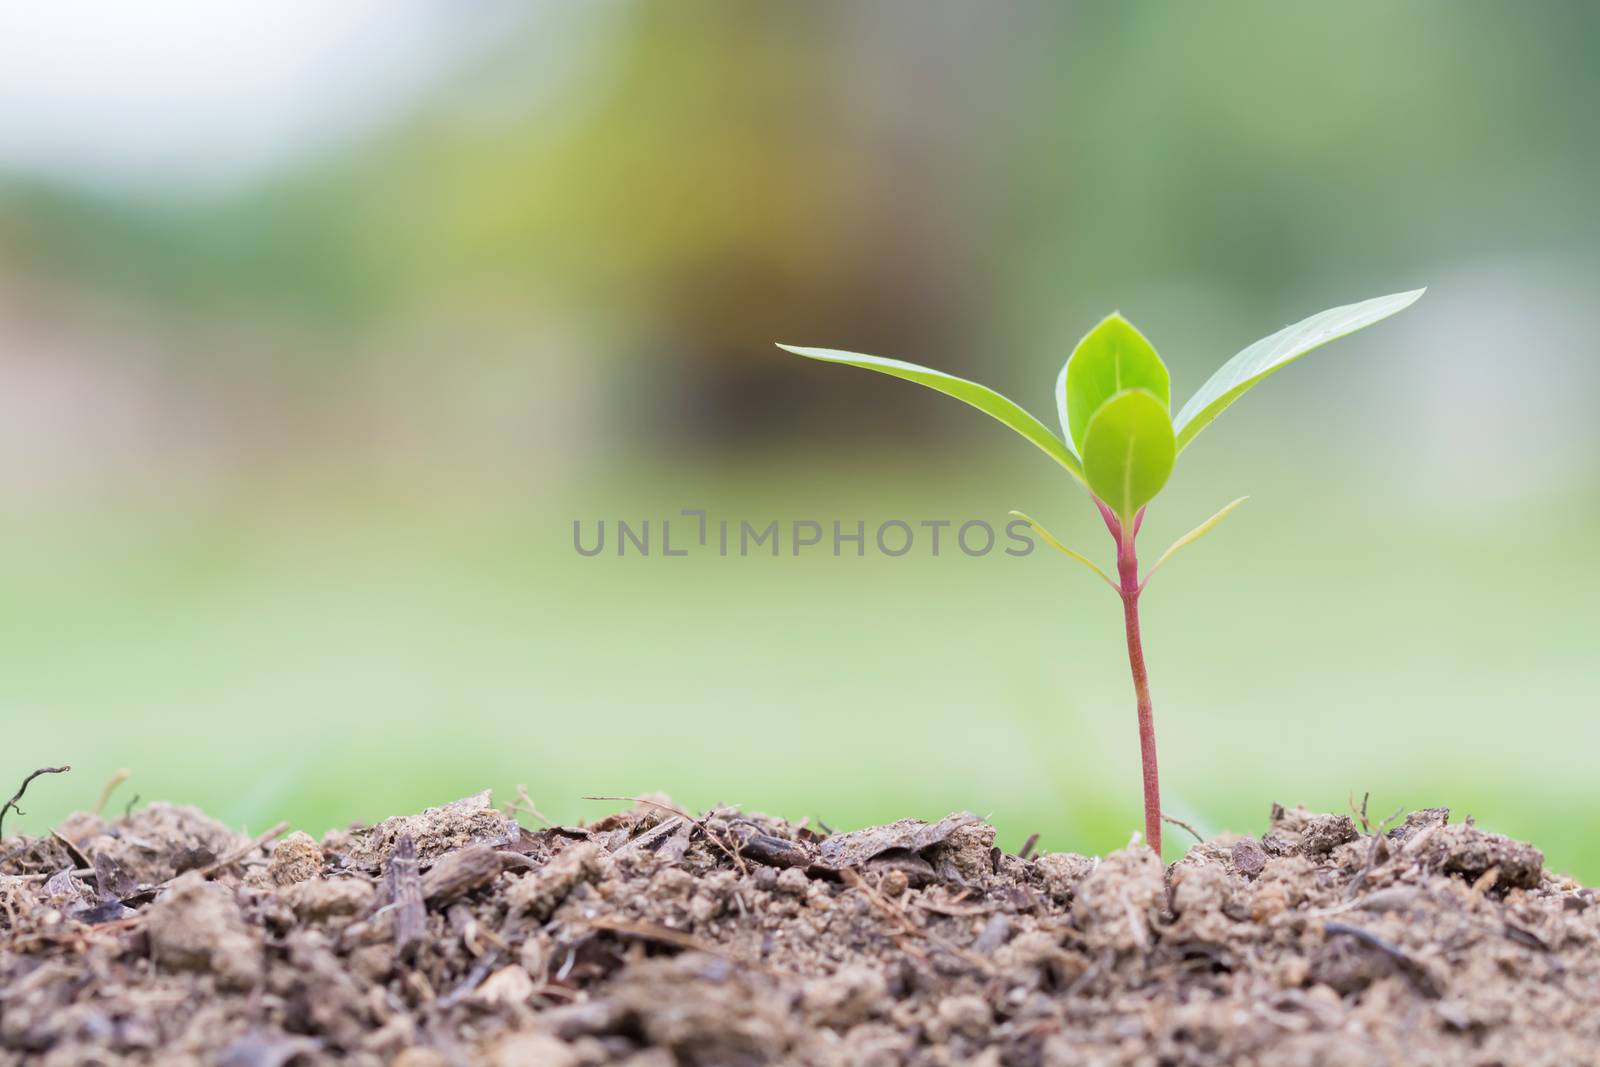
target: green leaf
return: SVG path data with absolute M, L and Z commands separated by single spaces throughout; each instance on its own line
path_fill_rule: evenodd
M 1177 445 L 1180 452 L 1204 428 L 1242 395 L 1261 381 L 1294 360 L 1321 345 L 1387 318 L 1414 303 L 1427 290 L 1417 289 L 1322 311 L 1248 346 L 1219 368 L 1184 406 L 1174 421 L 1177 429 Z
M 1169 478 L 1176 456 L 1175 438 L 1169 412 L 1156 396 L 1142 388 L 1122 391 L 1103 403 L 1090 421 L 1084 440 L 1083 461 L 1086 479 L 1091 490 L 1118 515 L 1128 530 L 1138 510 L 1154 498 Z
M 1120 593 L 1120 589 L 1107 573 L 1082 554 L 1065 546 L 1046 528 L 1026 514 L 1013 509 L 1008 514 L 1025 522 L 1049 545 L 1070 559 L 1081 564 L 1093 572 L 1113 590 Z
M 779 348 L 807 358 L 826 362 L 848 364 L 914 382 L 963 401 L 1005 424 L 1050 456 L 1080 482 L 1084 482 L 1083 468 L 1077 457 L 1038 419 L 1010 399 L 981 384 L 907 362 L 873 356 L 827 349 L 801 347 L 779 344 Z
M 1088 423 L 1100 406 L 1112 396 L 1127 389 L 1138 388 L 1148 390 L 1166 410 L 1170 410 L 1170 378 L 1168 370 L 1148 340 L 1117 312 L 1103 320 L 1080 341 L 1064 366 L 1057 385 L 1057 400 L 1063 433 L 1082 456 Z
M 1149 570 L 1140 585 L 1141 590 L 1148 583 L 1158 569 L 1179 550 L 1196 541 L 1211 531 L 1234 510 L 1249 498 L 1241 497 L 1229 503 L 1204 522 L 1175 541 L 1161 556 Z

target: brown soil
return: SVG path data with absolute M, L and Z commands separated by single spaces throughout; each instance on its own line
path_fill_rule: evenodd
M 1139 847 L 1096 859 L 1063 853 L 1023 859 L 992 848 L 994 830 L 969 814 L 829 835 L 767 817 L 722 811 L 691 819 L 660 798 L 582 828 L 524 829 L 481 796 L 315 841 L 301 833 L 254 845 L 193 809 L 157 804 L 110 822 L 76 815 L 46 838 L 0 842 L 0 1065 L 187 1064 L 264 1067 L 334 1063 L 404 1065 L 897 1065 L 1517 1065 L 1593 1063 L 1600 1054 L 1600 910 L 1591 891 L 1544 871 L 1539 850 L 1423 810 L 1392 830 L 1361 832 L 1349 817 L 1275 808 L 1262 837 L 1219 836 L 1168 868 Z

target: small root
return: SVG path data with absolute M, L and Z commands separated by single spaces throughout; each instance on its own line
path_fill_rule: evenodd
M 93 810 L 96 816 L 101 815 L 115 790 L 131 776 L 131 770 L 127 768 L 121 768 L 114 773 L 104 785 Z
M 525 785 L 519 783 L 515 788 L 515 799 L 506 806 L 506 814 L 513 817 L 519 813 L 526 814 L 533 818 L 547 828 L 552 828 L 556 825 L 539 810 L 533 802 Z
M 0 807 L 0 839 L 3 839 L 3 824 L 5 815 L 8 810 L 15 810 L 20 816 L 25 814 L 18 805 L 26 790 L 33 780 L 45 774 L 60 774 L 70 772 L 71 765 L 63 765 L 59 767 L 44 767 L 35 770 L 24 779 L 16 792 L 6 804 Z
M 1194 837 L 1197 842 L 1203 843 L 1205 839 L 1192 825 L 1180 819 L 1163 812 L 1160 815 L 1162 821 L 1178 827 L 1186 831 Z

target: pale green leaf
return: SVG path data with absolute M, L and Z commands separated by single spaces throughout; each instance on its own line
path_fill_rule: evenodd
M 1204 522 L 1176 540 L 1158 559 L 1154 565 L 1150 568 L 1141 584 L 1141 588 L 1148 583 L 1158 569 L 1179 550 L 1205 536 L 1233 511 L 1249 498 L 1240 497 L 1225 506 Z
M 1148 391 L 1170 411 L 1170 377 L 1166 367 L 1148 340 L 1117 312 L 1103 320 L 1080 341 L 1068 359 L 1058 380 L 1057 399 L 1063 433 L 1081 457 L 1088 423 L 1105 400 L 1127 389 L 1140 388 Z
M 1025 522 L 1049 545 L 1067 557 L 1085 566 L 1115 591 L 1121 592 L 1118 585 L 1100 568 L 1085 556 L 1065 546 L 1053 534 L 1031 517 L 1019 511 L 1013 510 L 1008 514 Z
M 1426 289 L 1417 289 L 1322 311 L 1248 346 L 1219 368 L 1184 406 L 1174 421 L 1179 451 L 1224 410 L 1251 388 L 1292 361 L 1321 345 L 1373 324 L 1404 309 L 1421 297 Z
M 1103 402 L 1090 421 L 1084 440 L 1083 463 L 1086 479 L 1091 490 L 1116 513 L 1128 530 L 1137 511 L 1157 495 L 1170 475 L 1177 452 L 1169 412 L 1156 396 L 1143 389 L 1128 389 Z
M 810 359 L 859 367 L 917 383 L 960 400 L 982 411 L 1008 426 L 1050 456 L 1080 482 L 1084 481 L 1083 468 L 1077 457 L 1038 419 L 1010 399 L 981 384 L 907 362 L 880 357 L 827 349 L 800 347 L 778 344 L 779 348 Z

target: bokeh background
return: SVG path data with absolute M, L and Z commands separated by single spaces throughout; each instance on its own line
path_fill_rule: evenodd
M 1005 843 L 1100 851 L 1125 844 L 1139 821 L 1137 746 L 1117 602 L 1058 556 L 581 558 L 571 523 L 659 520 L 695 506 L 734 520 L 987 518 L 1019 506 L 1104 559 L 1110 544 L 1082 495 L 1048 459 L 974 411 L 902 383 L 780 354 L 775 339 L 903 357 L 983 379 L 1053 422 L 1052 381 L 1076 338 L 1112 307 L 1138 322 L 1171 364 L 1179 399 L 1245 343 L 1323 307 L 1427 284 L 1413 310 L 1301 362 L 1230 411 L 1193 446 L 1145 526 L 1153 550 L 1245 492 L 1253 501 L 1152 584 L 1144 609 L 1169 809 L 1205 829 L 1260 829 L 1272 800 L 1336 810 L 1370 790 L 1374 812 L 1439 803 L 1545 846 L 1554 867 L 1600 881 L 1596 627 L 1600 594 L 1599 329 L 1600 7 L 1586 3 L 1155 4 L 286 2 L 223 6 L 195 3 L 10 5 L 0 16 L 0 783 L 67 761 L 72 775 L 39 781 L 7 828 L 41 832 L 123 766 L 135 772 L 116 797 L 191 801 L 248 830 L 285 816 L 313 832 L 522 782 L 548 816 L 572 821 L 606 809 L 582 796 L 665 790 L 686 806 L 728 802 L 841 826 L 968 808 L 994 817 Z

